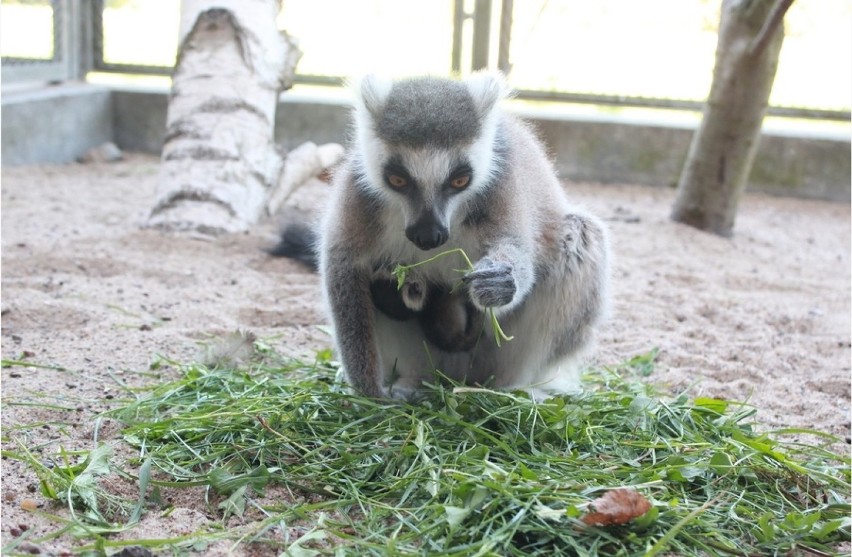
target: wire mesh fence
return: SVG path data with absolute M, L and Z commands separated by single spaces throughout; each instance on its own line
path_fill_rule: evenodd
M 94 51 L 93 70 L 104 71 L 162 75 L 170 74 L 175 63 L 178 47 L 178 30 L 180 11 L 179 3 L 172 0 L 147 0 L 143 2 L 132 0 L 94 0 L 93 23 L 93 47 Z
M 700 110 L 711 85 L 722 0 L 646 0 L 642 2 L 627 0 L 607 0 L 596 2 L 581 0 L 531 0 L 515 4 L 512 16 L 512 42 L 510 52 L 512 82 L 522 97 L 577 102 Z M 770 114 L 787 116 L 849 120 L 850 101 L 852 97 L 852 35 L 849 24 L 852 19 L 852 2 L 846 0 L 794 3 L 786 17 L 784 45 L 770 103 Z
M 61 58 L 62 31 L 63 27 L 62 12 L 56 0 L 33 0 L 29 2 L 3 2 L 0 6 L 0 51 L 3 65 L 34 65 L 48 63 Z
M 429 0 L 286 0 L 277 23 L 298 37 L 303 53 L 296 82 L 339 85 L 348 76 L 371 72 L 393 75 L 462 73 L 483 67 L 497 67 L 509 71 L 510 83 L 525 99 L 692 110 L 700 109 L 711 82 L 721 0 L 601 0 L 595 3 L 582 0 Z M 181 4 L 172 0 L 11 0 L 2 0 L 2 34 L 4 79 L 9 67 L 47 64 L 62 59 L 63 35 L 72 21 L 62 20 L 69 4 L 81 2 L 91 6 L 89 43 L 83 46 L 91 55 L 91 70 L 169 76 L 176 60 Z M 847 0 L 794 3 L 787 17 L 785 43 L 771 101 L 770 115 L 849 120 L 852 97 L 852 41 L 852 2 Z
M 86 42 L 91 26 L 89 15 L 91 7 L 87 0 L 0 0 L 0 54 L 2 58 L 2 78 L 4 83 L 23 82 L 57 82 L 84 78 L 84 69 L 87 65 L 80 56 L 87 58 Z
M 58 81 L 67 78 L 67 69 L 65 64 L 64 39 L 63 31 L 66 23 L 60 0 L 31 0 L 24 2 L 1 2 L 0 7 L 0 54 L 2 54 L 2 80 L 7 81 L 24 81 L 29 80 Z

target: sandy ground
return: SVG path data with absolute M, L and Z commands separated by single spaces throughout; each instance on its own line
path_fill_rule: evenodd
M 274 243 L 276 224 L 269 221 L 252 233 L 209 241 L 172 237 L 140 227 L 153 201 L 158 175 L 158 159 L 142 155 L 114 164 L 2 168 L 2 357 L 62 368 L 14 367 L 2 369 L 3 449 L 19 450 L 19 443 L 49 455 L 60 441 L 68 449 L 92 449 L 96 415 L 121 393 L 117 381 L 139 386 L 159 379 L 147 369 L 157 353 L 186 362 L 196 357 L 205 339 L 241 328 L 252 330 L 281 352 L 312 357 L 314 350 L 329 347 L 329 338 L 316 326 L 323 323 L 317 277 L 295 262 L 268 257 L 261 249 Z M 572 184 L 570 194 L 609 222 L 616 256 L 613 275 L 613 313 L 599 340 L 596 362 L 610 365 L 659 347 L 658 367 L 647 379 L 674 393 L 686 389 L 693 395 L 748 400 L 759 409 L 756 419 L 767 429 L 789 427 L 818 428 L 847 438 L 850 434 L 850 209 L 848 205 L 748 195 L 742 204 L 734 239 L 720 239 L 668 221 L 673 191 L 626 185 Z M 13 460 L 2 459 L 2 544 L 8 543 L 24 526 L 37 536 L 56 527 L 20 507 L 30 498 L 48 512 L 64 514 L 38 494 L 36 475 Z M 188 533 L 214 515 L 195 492 L 174 501 L 178 508 L 168 519 L 146 518 L 138 535 Z M 294 202 L 304 209 L 318 206 L 326 186 L 317 182 L 299 192 Z M 75 543 L 66 537 L 41 544 L 42 554 L 60 553 Z M 100 438 L 118 443 L 117 429 L 108 427 L 99 431 Z

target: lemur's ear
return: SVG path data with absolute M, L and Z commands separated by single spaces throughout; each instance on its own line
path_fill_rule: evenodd
M 465 83 L 472 97 L 480 119 L 484 118 L 491 112 L 498 102 L 508 96 L 510 90 L 502 74 L 497 72 L 490 72 L 485 71 L 473 73 L 470 77 L 465 79 Z
M 355 93 L 357 110 L 367 112 L 374 118 L 380 113 L 383 107 L 393 85 L 391 80 L 381 78 L 372 74 L 368 74 L 356 80 L 352 83 L 352 87 Z

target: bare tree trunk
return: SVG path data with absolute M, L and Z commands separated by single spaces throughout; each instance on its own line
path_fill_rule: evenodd
M 702 122 L 693 138 L 681 176 L 671 216 L 673 220 L 724 236 L 732 234 L 739 199 L 745 189 L 758 143 L 761 129 L 777 67 L 783 40 L 783 16 L 793 0 L 723 0 L 713 80 Z
M 209 234 L 246 230 L 266 209 L 268 199 L 279 185 L 284 161 L 274 142 L 275 113 L 279 92 L 291 87 L 296 64 L 301 54 L 294 42 L 276 28 L 275 19 L 280 7 L 280 0 L 184 0 L 182 6 L 181 37 L 167 119 L 167 129 L 162 155 L 161 181 L 156 204 L 148 220 L 149 225 L 171 230 L 189 230 Z

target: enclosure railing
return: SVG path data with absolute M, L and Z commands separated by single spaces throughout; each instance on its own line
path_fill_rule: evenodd
M 353 2 L 346 0 L 285 0 L 280 25 L 296 30 L 305 51 L 296 83 L 339 86 L 345 75 L 371 69 L 378 64 L 391 72 L 462 73 L 486 67 L 507 71 L 520 99 L 602 105 L 700 111 L 709 85 L 719 0 L 603 0 L 591 3 L 578 0 L 430 0 L 376 0 Z M 46 19 L 36 55 L 17 52 L 9 41 L 3 40 L 2 77 L 4 81 L 57 81 L 83 78 L 88 71 L 167 76 L 171 73 L 177 48 L 178 1 L 168 0 L 2 0 L 4 29 L 16 23 L 9 20 L 25 10 L 11 10 L 16 6 L 39 7 L 51 16 Z M 773 102 L 769 115 L 850 121 L 849 100 L 837 95 L 805 103 Z M 675 21 L 668 36 L 654 36 L 663 15 Z M 363 31 L 368 22 L 377 29 L 376 46 L 358 50 L 372 39 Z M 145 43 L 131 54 L 112 45 L 133 43 Z M 798 38 L 794 27 L 792 37 L 795 60 L 802 60 Z M 850 70 L 840 58 L 829 70 L 847 74 Z M 822 0 L 823 9 L 828 2 L 843 11 L 844 0 Z M 138 10 L 133 18 L 120 18 L 121 11 Z M 843 52 L 848 36 L 834 47 L 838 55 Z M 700 46 L 704 59 L 690 59 Z M 595 22 L 605 22 L 605 29 L 594 28 Z M 777 79 L 791 81 L 780 72 Z
M 11 13 L 14 3 L 4 1 L 0 6 L 4 12 L 0 18 L 0 40 L 2 44 L 2 79 L 5 83 L 34 81 L 57 82 L 80 78 L 91 65 L 91 50 L 89 46 L 91 34 L 91 4 L 81 0 L 29 0 L 26 6 L 27 10 Z M 21 17 L 31 21 L 21 21 Z

